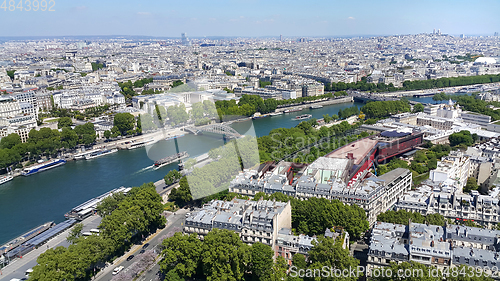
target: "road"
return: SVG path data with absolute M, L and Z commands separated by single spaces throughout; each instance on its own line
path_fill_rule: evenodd
M 36 259 L 37 261 L 38 256 L 45 252 L 49 248 L 55 248 L 61 246 L 68 247 L 69 244 L 66 239 L 70 232 L 71 228 L 65 231 L 54 237 L 45 244 L 23 256 L 22 258 L 14 260 L 11 263 L 1 270 L 2 274 L 0 276 L 0 280 L 10 280 L 14 278 L 20 279 L 25 278 L 25 274 L 26 270 L 33 267 L 37 264 Z M 84 226 L 81 232 L 87 232 L 91 229 L 96 228 L 100 223 L 101 217 L 94 215 L 82 221 Z
M 153 248 L 158 249 L 157 247 L 162 241 L 165 235 L 172 235 L 176 232 L 181 232 L 185 221 L 185 214 L 189 212 L 187 209 L 181 209 L 174 214 L 170 214 L 167 218 L 167 226 L 161 230 L 147 238 L 141 245 L 135 245 L 124 255 L 113 262 L 113 264 L 108 266 L 96 275 L 95 280 L 100 280 L 107 281 L 113 278 L 112 271 L 119 266 L 123 266 L 125 272 L 129 266 L 136 262 L 136 257 L 127 262 L 127 258 L 132 255 L 137 256 L 145 243 L 150 243 L 148 250 Z M 156 274 L 159 270 L 159 266 L 155 265 L 152 270 L 145 273 L 139 280 L 155 280 L 157 276 Z

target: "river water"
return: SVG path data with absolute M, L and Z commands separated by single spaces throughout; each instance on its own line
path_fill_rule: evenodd
M 207 134 L 198 136 L 188 134 L 177 139 L 177 148 L 175 140 L 161 141 L 148 148 L 143 147 L 133 150 L 122 150 L 112 154 L 90 160 L 71 161 L 64 165 L 44 172 L 26 177 L 20 176 L 11 181 L 0 186 L 0 245 L 43 223 L 50 221 L 59 222 L 64 220 L 64 214 L 76 206 L 92 198 L 100 195 L 112 189 L 122 186 L 131 187 L 140 185 L 146 182 L 154 182 L 163 178 L 171 169 L 178 168 L 176 163 L 169 165 L 157 170 L 152 170 L 152 165 L 155 160 L 174 154 L 178 151 L 186 151 L 192 156 L 198 156 L 224 144 L 221 136 Z M 325 114 L 338 114 L 339 110 L 355 105 L 361 107 L 363 103 L 343 103 L 312 110 L 306 109 L 302 111 L 254 120 L 239 122 L 232 125 L 239 133 L 256 136 L 266 135 L 273 129 L 282 127 L 289 128 L 296 126 L 299 122 L 292 119 L 297 115 L 306 114 L 312 114 L 314 118 L 321 118 Z
M 191 157 L 200 155 L 224 144 L 221 136 L 208 134 L 204 135 L 195 135 L 187 134 L 175 140 L 163 140 L 150 147 L 145 147 L 132 150 L 122 150 L 112 154 L 90 160 L 71 161 L 64 165 L 44 172 L 26 177 L 20 176 L 11 181 L 0 186 L 0 245 L 20 235 L 37 226 L 49 221 L 59 222 L 64 220 L 64 214 L 76 206 L 92 198 L 118 187 L 124 186 L 129 187 L 138 186 L 147 182 L 154 182 L 162 178 L 171 170 L 177 168 L 177 162 L 157 170 L 152 169 L 153 161 L 174 154 L 178 151 L 187 151 Z M 313 118 L 321 119 L 324 114 L 338 114 L 339 110 L 354 106 L 362 107 L 363 103 L 353 102 L 325 106 L 321 108 L 312 110 L 308 108 L 301 111 L 270 117 L 233 123 L 232 127 L 241 134 L 256 136 L 268 135 L 271 130 L 277 128 L 290 128 L 295 126 L 300 122 L 292 119 L 297 115 L 311 114 Z M 446 103 L 447 101 L 434 102 L 431 97 L 409 99 L 425 103 Z

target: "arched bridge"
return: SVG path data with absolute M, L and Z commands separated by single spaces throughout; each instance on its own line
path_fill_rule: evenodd
M 228 137 L 231 137 L 238 138 L 242 136 L 234 129 L 226 125 L 224 125 L 220 123 L 214 123 L 216 124 L 211 124 L 203 126 L 195 127 L 187 127 L 183 129 L 194 134 L 198 134 L 200 132 L 206 132 L 224 135 Z

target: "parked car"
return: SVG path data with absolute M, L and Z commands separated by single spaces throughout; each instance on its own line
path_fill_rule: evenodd
M 133 259 L 134 257 L 134 255 L 130 255 L 127 259 L 127 261 L 129 261 Z

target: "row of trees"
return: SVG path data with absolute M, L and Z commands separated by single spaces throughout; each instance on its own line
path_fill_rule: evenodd
M 14 133 L 3 138 L 0 142 L 0 168 L 5 168 L 16 164 L 25 160 L 36 160 L 43 156 L 49 157 L 54 156 L 62 149 L 72 149 L 78 145 L 89 145 L 95 142 L 96 135 L 93 123 L 87 123 L 85 124 L 76 126 L 74 130 L 67 126 L 63 127 L 61 132 L 47 128 L 42 128 L 39 130 L 33 129 L 29 132 L 27 142 L 22 143 L 19 135 Z
M 488 106 L 492 105 L 496 107 L 500 106 L 500 102 L 488 102 L 475 98 L 475 96 L 459 96 L 454 98 L 463 109 L 474 112 L 486 115 L 491 116 L 493 121 L 500 120 L 500 110 L 491 108 Z
M 70 117 L 74 118 L 78 120 L 83 120 L 102 116 L 104 113 L 110 109 L 110 105 L 105 105 L 91 108 L 87 109 L 83 112 L 77 111 L 72 111 L 67 109 L 61 108 L 56 107 L 53 102 L 53 97 L 52 99 L 52 110 L 43 112 L 39 114 L 39 118 L 42 119 L 48 117 Z
M 403 81 L 403 87 L 399 88 L 394 87 L 392 83 L 388 84 L 382 83 L 374 84 L 376 83 L 367 83 L 366 77 L 363 77 L 361 81 L 350 83 L 341 82 L 335 83 L 325 83 L 325 91 L 335 91 L 356 90 L 374 92 L 389 92 L 405 90 L 419 90 L 439 88 L 447 87 L 462 86 L 478 84 L 491 83 L 500 82 L 500 75 L 480 75 L 476 76 L 457 77 L 433 79 L 410 81 Z
M 255 195 L 253 200 L 258 200 L 262 198 L 265 200 L 274 200 L 284 202 L 291 201 L 292 213 L 292 226 L 296 232 L 312 236 L 324 234 L 325 230 L 337 226 L 339 226 L 349 233 L 350 237 L 357 239 L 363 235 L 369 228 L 369 224 L 366 218 L 366 213 L 362 208 L 355 204 L 351 205 L 347 205 L 337 200 L 328 200 L 324 198 L 319 198 L 313 197 L 306 200 L 302 200 L 289 196 L 283 194 L 279 192 L 268 196 L 264 193 L 260 192 Z
M 72 244 L 67 248 L 61 246 L 54 249 L 49 249 L 38 257 L 36 266 L 30 276 L 30 280 L 40 281 L 53 280 L 87 280 L 94 273 L 94 269 L 116 255 L 120 255 L 131 246 L 132 242 L 143 234 L 148 234 L 165 225 L 165 219 L 161 214 L 163 210 L 160 197 L 157 193 L 153 184 L 149 183 L 132 189 L 126 197 L 122 194 L 106 198 L 98 207 L 99 213 L 104 217 L 99 227 L 101 231 L 100 236 L 94 235 L 82 237 L 77 229 L 68 237 Z
M 425 216 L 417 212 L 410 212 L 403 210 L 394 211 L 390 210 L 384 213 L 378 214 L 377 221 L 390 223 L 397 224 L 408 225 L 410 219 L 414 223 L 428 223 L 432 225 L 436 225 L 443 226 L 445 223 L 445 219 L 442 215 L 438 214 L 430 214 Z
M 437 168 L 437 161 L 443 157 L 448 155 L 452 148 L 448 145 L 435 145 L 429 144 L 432 146 L 427 145 L 428 150 L 421 150 L 417 151 L 413 157 L 413 159 L 409 165 L 407 161 L 401 159 L 395 158 L 391 159 L 390 163 L 379 165 L 376 170 L 377 175 L 382 175 L 388 172 L 397 168 L 401 168 L 410 169 L 415 177 L 421 174 L 427 173 L 429 171 Z
M 27 142 L 22 144 L 20 136 L 14 133 L 3 138 L 0 142 L 0 168 L 5 168 L 16 164 L 24 160 L 35 160 L 43 156 L 49 157 L 54 156 L 61 150 L 70 150 L 80 145 L 90 146 L 95 142 L 97 137 L 94 124 L 89 122 L 82 125 L 77 125 L 72 129 L 73 123 L 71 117 L 61 117 L 58 121 L 58 127 L 61 131 L 48 128 L 42 128 L 39 130 L 33 129 L 29 132 Z M 123 135 L 140 133 L 140 128 L 134 130 L 136 122 L 134 116 L 129 113 L 119 113 L 115 115 L 114 126 L 111 131 L 105 131 L 104 136 L 108 138 Z
M 442 93 L 438 93 L 433 96 L 433 100 L 436 101 L 451 100 L 449 99 L 455 100 L 461 96 L 467 96 L 466 94 L 462 95 L 451 95 L 441 92 Z
M 219 117 L 223 120 L 228 120 L 238 118 L 242 116 L 251 116 L 258 111 L 262 114 L 273 112 L 280 106 L 291 105 L 299 105 L 313 101 L 328 98 L 338 97 L 347 95 L 347 92 L 337 92 L 335 93 L 327 93 L 323 95 L 317 96 L 300 97 L 295 99 L 280 100 L 270 99 L 263 99 L 257 95 L 243 95 L 237 105 L 235 100 L 225 101 L 216 101 L 215 105 L 217 109 Z
M 198 278 L 206 280 L 239 280 L 280 281 L 317 280 L 311 277 L 301 278 L 287 275 L 288 267 L 283 257 L 279 256 L 273 259 L 274 252 L 271 247 L 258 242 L 250 246 L 242 242 L 237 234 L 228 230 L 213 229 L 205 236 L 203 241 L 199 240 L 196 234 L 185 234 L 177 233 L 173 236 L 163 241 L 163 258 L 160 262 L 161 270 L 166 276 L 166 280 L 181 280 Z M 329 237 L 320 237 L 313 243 L 313 247 L 309 252 L 307 261 L 302 254 L 294 254 L 293 259 L 293 265 L 300 269 L 320 270 L 325 266 L 342 270 L 351 268 L 355 268 L 359 265 L 359 261 L 349 255 L 349 251 L 342 248 L 342 243 L 340 239 L 336 241 Z M 356 276 L 345 280 L 357 280 Z
M 360 109 L 365 114 L 367 118 L 379 118 L 388 116 L 404 112 L 411 112 L 411 106 L 407 100 L 398 100 L 396 101 L 378 101 L 370 102 L 365 105 Z
M 333 150 L 346 144 L 358 138 L 358 136 L 344 136 L 344 133 L 353 128 L 348 122 L 344 121 L 339 124 L 334 125 L 330 127 L 321 127 L 319 130 L 314 127 L 318 124 L 315 119 L 302 122 L 294 128 L 282 128 L 274 129 L 266 136 L 259 137 L 257 141 L 259 150 L 260 162 L 273 161 L 284 159 L 296 162 L 312 162 L 318 157 L 325 155 Z M 311 149 L 309 153 L 299 153 L 297 159 L 289 159 L 286 157 L 295 152 L 303 149 L 312 145 L 317 146 Z
M 500 82 L 500 75 L 480 75 L 476 76 L 469 76 L 455 77 L 423 80 L 409 81 L 403 82 L 403 90 L 418 90 L 440 88 L 447 87 L 462 86 L 478 84 L 491 83 Z
M 345 119 L 354 115 L 359 115 L 360 113 L 360 111 L 358 107 L 357 106 L 353 106 L 348 108 L 342 109 L 339 110 L 338 115 L 340 119 Z
M 250 246 L 242 242 L 238 235 L 232 231 L 217 229 L 213 229 L 204 237 L 203 241 L 198 238 L 196 234 L 189 234 L 175 233 L 172 237 L 165 239 L 162 244 L 164 248 L 162 253 L 163 258 L 160 262 L 161 271 L 166 275 L 166 280 L 184 280 L 184 278 L 199 278 L 207 280 L 284 280 L 288 267 L 282 257 L 278 257 L 275 262 L 273 259 L 274 251 L 268 246 L 260 243 L 256 243 Z
M 178 105 L 170 106 L 166 109 L 160 105 L 155 105 L 155 111 L 153 116 L 147 113 L 139 116 L 140 122 L 143 130 L 146 131 L 162 128 L 167 122 L 174 126 L 188 122 L 190 120 L 196 124 L 194 125 L 202 125 L 210 123 L 213 119 L 217 118 L 217 111 L 213 102 L 206 100 L 205 101 L 192 104 L 192 108 L 188 113 L 183 103 Z
M 337 91 L 354 90 L 374 92 L 388 92 L 397 91 L 401 89 L 395 87 L 392 83 L 388 84 L 382 83 L 369 83 L 366 81 L 366 77 L 363 77 L 361 81 L 349 83 L 342 82 L 334 83 L 325 83 L 325 91 Z

